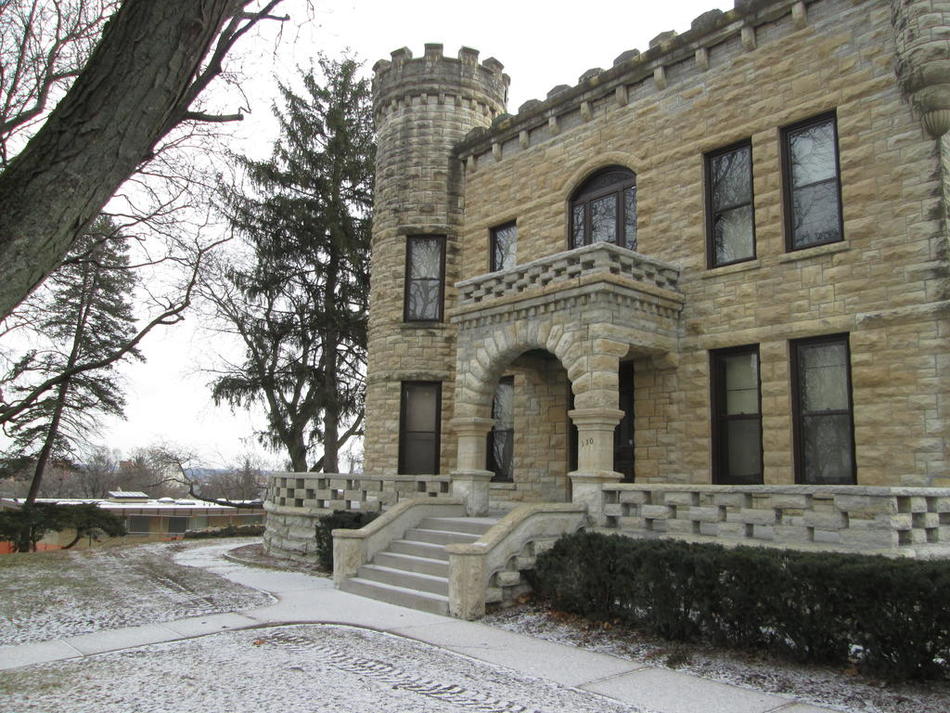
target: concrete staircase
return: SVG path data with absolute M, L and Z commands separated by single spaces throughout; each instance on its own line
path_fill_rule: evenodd
M 345 579 L 339 588 L 344 591 L 386 602 L 442 615 L 449 615 L 448 591 L 449 557 L 445 549 L 446 544 L 474 542 L 499 520 L 494 517 L 431 517 L 421 521 L 417 527 L 407 530 L 402 539 L 392 541 L 387 549 L 377 553 L 372 562 L 360 567 L 355 577 Z

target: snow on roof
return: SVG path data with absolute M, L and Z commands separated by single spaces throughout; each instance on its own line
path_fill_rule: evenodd
M 36 502 L 68 505 L 73 504 L 97 504 L 100 508 L 108 510 L 192 510 L 196 511 L 221 510 L 235 510 L 232 506 L 190 499 L 176 499 L 167 497 L 159 499 L 134 500 L 119 502 L 103 499 L 94 499 L 72 498 L 68 499 L 46 498 L 37 498 Z M 21 505 L 25 502 L 25 498 L 0 498 L 0 502 L 17 506 Z
M 109 498 L 122 499 L 144 499 L 148 500 L 149 496 L 145 493 L 140 491 L 125 491 L 120 490 L 116 491 L 108 491 Z

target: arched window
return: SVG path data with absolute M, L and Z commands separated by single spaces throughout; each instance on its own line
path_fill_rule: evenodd
M 610 242 L 632 250 L 637 250 L 636 176 L 632 171 L 620 166 L 612 166 L 599 171 L 589 178 L 576 190 L 571 199 L 571 247 L 575 248 L 598 242 Z

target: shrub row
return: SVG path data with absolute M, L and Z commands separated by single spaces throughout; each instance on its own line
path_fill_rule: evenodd
M 261 536 L 266 528 L 263 524 L 246 524 L 244 525 L 231 525 L 193 530 L 186 531 L 183 535 L 184 539 L 202 539 L 207 538 L 230 537 Z
M 323 570 L 328 571 L 333 571 L 333 548 L 332 529 L 358 529 L 369 523 L 377 517 L 379 513 L 367 513 L 356 511 L 335 510 L 331 514 L 319 517 L 316 529 L 316 540 L 318 563 Z
M 950 563 L 847 554 L 815 553 L 744 547 L 729 549 L 713 544 L 694 544 L 665 540 L 636 540 L 616 535 L 580 533 L 560 539 L 552 549 L 539 557 L 533 577 L 536 591 L 556 608 L 598 619 L 619 620 L 669 639 L 684 641 L 704 640 L 723 646 L 765 649 L 808 662 L 838 664 L 855 662 L 867 673 L 894 679 L 943 677 L 950 673 Z

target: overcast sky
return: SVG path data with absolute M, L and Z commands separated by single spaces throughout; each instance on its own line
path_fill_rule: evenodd
M 693 18 L 712 8 L 730 9 L 733 3 L 720 0 L 610 1 L 590 5 L 544 2 L 483 0 L 477 3 L 456 3 L 443 0 L 374 0 L 319 2 L 312 18 L 306 22 L 305 0 L 286 0 L 286 10 L 293 18 L 284 26 L 282 40 L 276 45 L 271 37 L 248 38 L 239 53 L 248 80 L 242 85 L 253 112 L 235 130 L 233 149 L 261 157 L 267 156 L 275 136 L 269 109 L 274 100 L 274 74 L 286 82 L 298 65 L 307 66 L 319 51 L 334 57 L 348 49 L 364 61 L 368 76 L 374 63 L 399 47 L 408 47 L 416 57 L 423 55 L 424 43 L 443 43 L 446 56 L 455 56 L 462 45 L 480 50 L 480 60 L 496 57 L 511 77 L 508 108 L 512 114 L 528 99 L 544 99 L 548 90 L 559 84 L 576 85 L 579 76 L 592 67 L 610 68 L 614 58 L 629 48 L 648 49 L 650 39 L 665 30 L 687 31 Z M 195 314 L 180 325 L 149 336 L 143 347 L 148 362 L 123 367 L 127 386 L 127 421 L 107 420 L 100 441 L 121 451 L 166 442 L 199 452 L 207 466 L 229 465 L 248 449 L 262 452 L 251 435 L 261 424 L 261 414 L 238 413 L 212 406 L 208 384 L 212 377 L 204 370 L 213 365 L 221 340 L 202 330 Z M 276 468 L 283 460 L 281 454 L 265 455 Z

